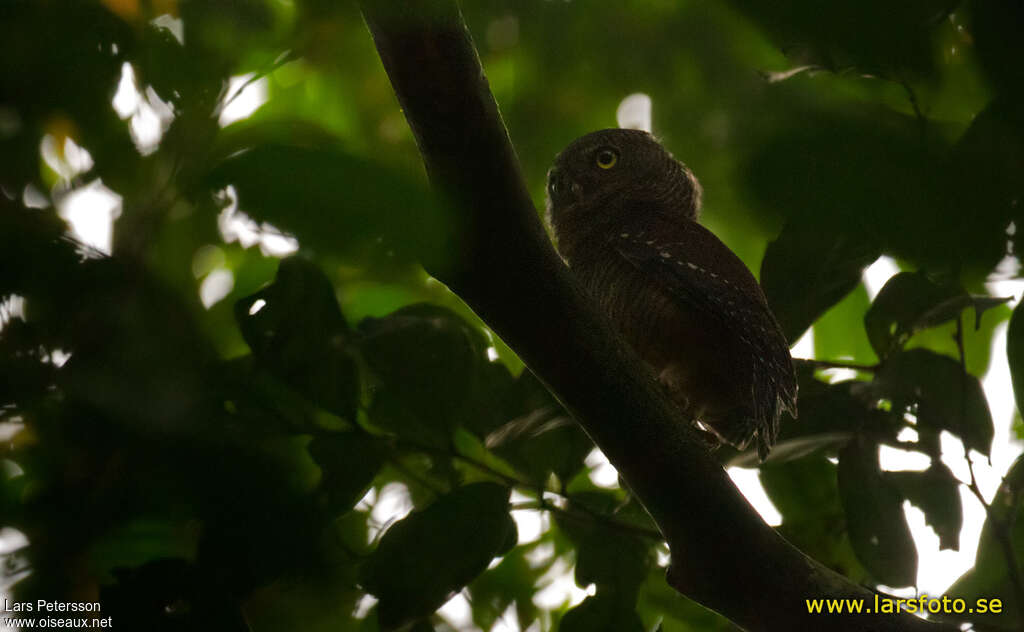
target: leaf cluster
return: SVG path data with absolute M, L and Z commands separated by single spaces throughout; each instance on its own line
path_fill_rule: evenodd
M 728 630 L 731 624 L 679 595 L 665 583 L 666 550 L 651 520 L 624 488 L 595 485 L 592 443 L 550 393 L 463 303 L 425 273 L 467 255 L 452 247 L 462 221 L 429 192 L 415 147 L 355 6 L 316 0 L 231 2 L 89 0 L 78 2 L 9 2 L 0 7 L 0 433 L 0 525 L 24 534 L 27 544 L 4 555 L 4 575 L 18 597 L 74 600 L 92 594 L 124 629 L 450 630 L 455 624 L 437 610 L 458 593 L 468 601 L 473 625 L 489 630 L 500 622 L 567 630 Z M 1012 3 L 862 2 L 598 3 L 582 14 L 576 4 L 465 3 L 464 11 L 539 207 L 550 157 L 576 136 L 609 125 L 620 98 L 638 90 L 653 98 L 655 132 L 700 176 L 708 197 L 704 221 L 759 272 L 766 295 L 791 342 L 813 328 L 817 361 L 799 363 L 800 417 L 784 421 L 779 444 L 759 475 L 784 520 L 779 531 L 805 552 L 859 583 L 904 587 L 917 582 L 917 556 L 902 508 L 920 508 L 944 549 L 960 547 L 962 493 L 977 483 L 953 477 L 941 437 L 958 437 L 967 451 L 990 457 L 995 437 L 988 400 L 979 380 L 989 365 L 995 328 L 1011 316 L 1004 297 L 988 296 L 982 281 L 1018 243 L 1024 135 L 1020 104 L 1021 12 Z M 1008 611 L 988 626 L 1020 626 L 1020 465 L 1015 463 L 990 504 L 975 567 L 950 591 L 959 597 L 1002 597 Z M 110 253 L 84 246 L 67 221 L 77 195 L 100 187 L 119 196 Z M 241 79 L 267 91 L 268 100 L 250 119 L 220 124 Z M 931 462 L 924 471 L 886 472 L 878 462 L 881 445 L 923 453 Z M 862 281 L 864 269 L 884 253 L 902 267 L 870 302 Z M 1019 306 L 1009 324 L 1007 355 L 1020 401 L 1024 344 Z M 588 595 L 576 607 L 543 599 L 568 570 Z M 284 258 L 270 246 L 284 234 L 296 241 L 300 253 Z M 754 457 L 721 451 L 722 462 L 754 466 Z M 526 515 L 543 526 L 535 538 L 519 532 Z M 201 297 L 227 275 L 219 301 Z M 111 105 L 122 91 L 135 99 L 128 110 Z

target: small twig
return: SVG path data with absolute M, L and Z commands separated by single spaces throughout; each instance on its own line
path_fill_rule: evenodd
M 799 359 L 799 362 L 808 364 L 819 369 L 848 369 L 867 372 L 877 372 L 881 367 L 880 363 L 868 365 L 850 362 L 812 359 Z
M 441 496 L 447 492 L 435 485 L 406 466 L 395 457 L 391 457 L 387 460 L 394 468 L 407 477 L 432 493 L 436 496 Z
M 958 350 L 958 358 L 961 369 L 961 408 L 959 418 L 959 431 L 965 459 L 970 476 L 970 483 L 966 484 L 968 488 L 976 497 L 988 513 L 991 506 L 986 501 L 978 485 L 972 462 L 969 455 L 969 449 L 963 437 L 963 430 L 965 426 L 966 412 L 966 381 L 967 373 L 965 352 L 963 342 L 962 313 L 957 316 L 955 332 L 953 336 Z
M 453 450 L 432 446 L 408 439 L 395 437 L 394 440 L 397 445 L 425 452 L 432 453 L 458 460 L 500 479 L 508 485 L 524 487 L 535 489 L 542 489 L 537 485 L 500 471 L 486 464 Z
M 542 497 L 536 501 L 515 504 L 510 507 L 511 510 L 528 510 L 547 511 L 578 520 L 593 518 L 600 525 L 611 529 L 663 542 L 664 538 L 659 531 L 619 521 L 583 505 L 567 499 L 572 504 L 572 509 L 563 508 L 552 504 Z
M 961 436 L 963 436 L 963 431 L 966 426 L 967 376 L 966 357 L 963 340 L 962 311 L 957 314 L 956 329 L 954 334 L 954 338 L 958 352 L 958 357 L 961 369 L 961 407 L 959 421 Z
M 923 145 L 926 138 L 927 128 L 927 119 L 924 115 L 915 92 L 908 82 L 903 77 L 896 81 L 902 86 L 907 95 L 909 101 L 919 125 L 919 129 L 920 139 Z
M 397 444 L 427 452 L 431 452 L 456 459 L 499 478 L 510 486 L 528 488 L 536 493 L 538 500 L 531 503 L 522 503 L 512 506 L 512 509 L 528 509 L 545 510 L 581 519 L 579 514 L 552 504 L 545 499 L 543 495 L 546 491 L 558 495 L 566 500 L 578 512 L 585 514 L 599 523 L 611 528 L 663 541 L 663 536 L 659 531 L 621 522 L 574 501 L 571 497 L 564 494 L 547 490 L 536 484 L 499 471 L 486 464 L 452 450 L 434 447 L 405 439 L 396 439 Z
M 387 437 L 394 445 L 422 452 L 435 454 L 459 460 L 469 465 L 498 478 L 508 485 L 528 488 L 537 490 L 538 494 L 545 490 L 541 486 L 497 470 L 485 463 L 480 462 L 451 449 L 447 449 L 430 445 L 398 436 Z M 378 437 L 356 422 L 355 430 L 367 436 Z M 366 412 L 365 408 L 361 406 L 362 411 Z
M 256 73 L 248 79 L 218 108 L 218 112 L 222 111 L 229 105 L 243 92 L 252 84 L 268 75 L 285 64 L 297 58 L 294 51 L 288 50 L 281 54 L 266 68 Z

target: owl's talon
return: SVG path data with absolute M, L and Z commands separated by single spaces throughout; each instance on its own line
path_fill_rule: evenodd
M 710 452 L 714 452 L 722 446 L 722 439 L 714 431 L 707 427 L 701 422 L 695 419 L 693 425 L 698 431 L 698 436 L 706 449 Z

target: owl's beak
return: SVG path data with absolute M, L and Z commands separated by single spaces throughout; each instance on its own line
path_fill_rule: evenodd
M 547 191 L 550 202 L 556 207 L 570 204 L 577 199 L 581 190 L 579 184 L 571 180 L 565 172 L 565 171 L 557 167 L 552 167 L 548 173 L 548 179 Z

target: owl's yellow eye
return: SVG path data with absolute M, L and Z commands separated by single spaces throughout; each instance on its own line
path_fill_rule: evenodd
M 618 159 L 618 154 L 615 150 L 608 148 L 604 148 L 597 152 L 595 159 L 597 166 L 603 169 L 609 169 L 614 167 Z

